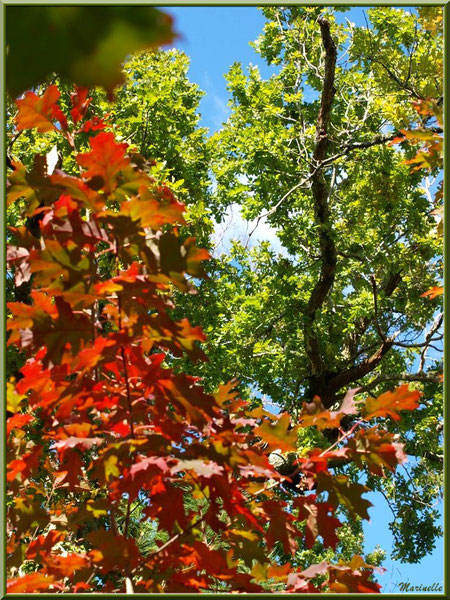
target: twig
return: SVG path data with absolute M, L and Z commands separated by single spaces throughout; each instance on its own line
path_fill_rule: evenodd
M 386 342 L 386 337 L 382 331 L 378 319 L 378 311 L 377 290 L 375 276 L 372 274 L 370 277 L 372 285 L 373 296 L 374 302 L 374 320 L 377 331 L 379 335 L 383 342 Z
M 284 195 L 277 203 L 274 207 L 264 214 L 263 214 L 258 217 L 255 225 L 251 232 L 248 234 L 248 238 L 247 243 L 245 248 L 247 248 L 250 238 L 259 225 L 260 221 L 265 218 L 276 212 L 283 202 L 294 192 L 301 187 L 302 187 L 311 179 L 312 175 L 311 173 L 310 175 L 299 182 L 286 193 Z

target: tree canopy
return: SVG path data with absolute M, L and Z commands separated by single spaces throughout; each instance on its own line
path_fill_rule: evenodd
M 347 386 L 361 386 L 368 395 L 380 393 L 407 380 L 426 393 L 427 400 L 403 428 L 394 427 L 408 440 L 408 453 L 416 458 L 412 473 L 400 479 L 402 485 L 394 491 L 390 482 L 374 482 L 390 499 L 397 516 L 393 524 L 398 556 L 417 561 L 433 547 L 429 531 L 440 532 L 431 525 L 435 518 L 436 475 L 442 468 L 442 304 L 439 296 L 429 302 L 422 296 L 429 289 L 440 285 L 442 274 L 442 240 L 434 213 L 442 203 L 442 190 L 428 189 L 442 167 L 442 33 L 439 27 L 439 9 L 406 15 L 403 10 L 385 7 L 369 9 L 371 28 L 337 24 L 330 10 L 330 36 L 316 24 L 323 8 L 263 8 L 268 23 L 253 47 L 268 63 L 279 66 L 278 73 L 263 81 L 257 68 L 234 64 L 227 75 L 232 115 L 211 141 L 216 188 L 213 199 L 219 209 L 238 204 L 245 218 L 265 221 L 274 228 L 284 251 L 278 254 L 265 242 L 251 247 L 252 226 L 246 239 L 235 242 L 229 255 L 214 256 L 210 279 L 201 284 L 193 320 L 202 323 L 208 333 L 207 351 L 210 359 L 200 373 L 217 384 L 221 379 L 237 376 L 253 395 L 256 390 L 295 416 L 317 394 L 328 408 L 339 404 Z M 414 504 L 415 523 L 404 509 L 412 496 L 428 500 Z M 414 530 L 424 544 L 408 544 L 405 532 Z M 420 151 L 427 140 L 436 146 L 425 161 Z

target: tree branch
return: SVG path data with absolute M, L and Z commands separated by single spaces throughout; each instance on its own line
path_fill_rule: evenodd
M 374 275 L 371 275 L 371 279 L 373 295 L 374 303 L 374 320 L 377 331 L 381 339 L 385 342 L 386 340 L 386 336 L 382 331 L 379 323 L 378 316 L 378 302 L 376 280 Z
M 394 342 L 396 335 L 386 339 L 374 354 L 357 365 L 331 378 L 329 382 L 330 389 L 335 392 L 353 382 L 357 381 L 374 370 L 379 364 L 385 355 L 391 348 Z
M 316 144 L 313 154 L 313 162 L 311 170 L 311 189 L 314 201 L 314 216 L 318 230 L 321 259 L 321 265 L 320 276 L 313 289 L 307 305 L 304 321 L 304 331 L 305 351 L 310 363 L 313 374 L 319 374 L 322 370 L 322 365 L 317 334 L 314 328 L 314 323 L 317 311 L 321 308 L 334 282 L 337 258 L 336 249 L 333 238 L 328 201 L 328 187 L 321 168 L 329 146 L 328 128 L 333 100 L 336 90 L 334 86 L 337 53 L 336 46 L 330 34 L 330 23 L 321 17 L 318 21 L 321 31 L 322 41 L 325 51 L 325 65 L 321 100 L 316 131 Z
M 394 374 L 380 375 L 374 380 L 372 382 L 365 386 L 366 389 L 374 387 L 382 382 L 389 381 L 407 381 L 411 382 L 420 381 L 427 382 L 441 383 L 440 376 L 435 374 L 429 373 L 424 373 L 419 372 L 415 373 L 408 373 Z
M 260 221 L 265 218 L 276 212 L 280 205 L 294 192 L 301 187 L 305 186 L 305 185 L 309 180 L 312 176 L 311 173 L 309 176 L 303 179 L 295 185 L 287 192 L 286 192 L 273 208 L 258 217 L 255 225 L 251 232 L 248 234 L 248 238 L 245 249 L 246 248 L 252 235 L 259 225 Z

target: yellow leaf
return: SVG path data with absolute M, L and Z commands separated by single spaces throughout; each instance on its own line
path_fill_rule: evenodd
M 111 455 L 104 460 L 105 475 L 105 479 L 108 481 L 110 477 L 117 477 L 121 474 L 117 466 L 118 458 L 116 455 Z
M 23 401 L 27 397 L 24 395 L 20 395 L 15 391 L 15 387 L 13 383 L 7 382 L 7 410 L 12 413 L 16 413 L 18 412 Z

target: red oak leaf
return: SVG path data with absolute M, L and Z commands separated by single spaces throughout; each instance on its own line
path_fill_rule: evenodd
M 149 227 L 156 231 L 166 224 L 186 224 L 182 214 L 186 211 L 184 204 L 176 200 L 175 196 L 171 193 L 162 195 L 152 191 L 143 186 L 139 190 L 139 195 L 131 199 L 129 203 L 130 216 L 135 220 L 139 220 L 142 227 Z
M 47 554 L 53 547 L 56 544 L 63 540 L 66 536 L 68 532 L 59 531 L 55 530 L 51 530 L 45 535 L 39 535 L 36 539 L 32 540 L 27 549 L 26 554 L 27 559 L 33 560 L 38 559 L 42 555 Z
M 8 418 L 7 423 L 7 438 L 11 432 L 16 428 L 21 429 L 25 425 L 33 420 L 33 416 L 29 414 L 18 413 Z
M 23 455 L 20 459 L 16 459 L 10 462 L 8 465 L 7 481 L 13 481 L 20 473 L 22 481 L 26 480 L 29 476 L 31 472 L 35 470 L 39 465 L 40 460 L 43 450 L 42 446 L 36 446 L 33 450 Z
M 75 86 L 75 92 L 71 94 L 70 100 L 72 105 L 71 114 L 73 123 L 76 124 L 84 117 L 92 98 L 88 98 L 88 88 L 80 86 Z
M 84 179 L 100 177 L 104 180 L 103 190 L 107 193 L 111 193 L 117 185 L 117 180 L 121 172 L 130 165 L 130 160 L 125 153 L 128 144 L 124 143 L 116 143 L 113 133 L 101 132 L 96 137 L 90 138 L 91 152 L 77 155 L 76 159 L 79 165 L 87 169 L 83 174 Z
M 326 410 L 318 396 L 314 397 L 312 402 L 306 403 L 305 401 L 300 415 L 302 427 L 315 426 L 319 429 L 336 428 L 340 426 L 341 419 L 346 415 L 355 414 L 356 410 L 353 398 L 360 388 L 355 388 L 347 392 L 339 410 L 335 411 L 330 411 Z
M 295 452 L 297 449 L 297 435 L 298 427 L 291 427 L 291 420 L 288 413 L 283 413 L 275 422 L 274 424 L 267 420 L 254 430 L 255 435 L 261 437 L 263 443 L 267 445 L 267 452 L 272 452 L 275 450 L 279 450 L 282 452 Z
M 92 561 L 98 565 L 99 570 L 103 573 L 107 573 L 114 570 L 121 572 L 130 570 L 137 566 L 141 557 L 135 541 L 131 538 L 126 538 L 122 535 L 116 535 L 111 531 L 107 531 L 103 529 L 99 529 L 90 533 L 86 536 L 88 540 L 93 546 L 95 550 L 88 553 Z
M 407 457 L 404 451 L 402 444 L 396 442 L 398 435 L 372 427 L 373 428 L 358 431 L 352 439 L 347 444 L 352 460 L 360 467 L 367 464 L 370 471 L 377 475 L 383 476 L 385 467 L 394 473 L 397 465 L 406 461 Z
M 298 516 L 299 520 L 306 520 L 306 533 L 305 540 L 308 548 L 312 548 L 316 539 L 320 535 L 323 539 L 324 547 L 331 547 L 335 549 L 339 539 L 336 534 L 336 529 L 342 525 L 338 519 L 328 513 L 333 511 L 333 507 L 327 503 L 321 502 L 317 502 L 317 497 L 314 493 L 307 496 L 294 498 L 294 506 L 299 509 Z

